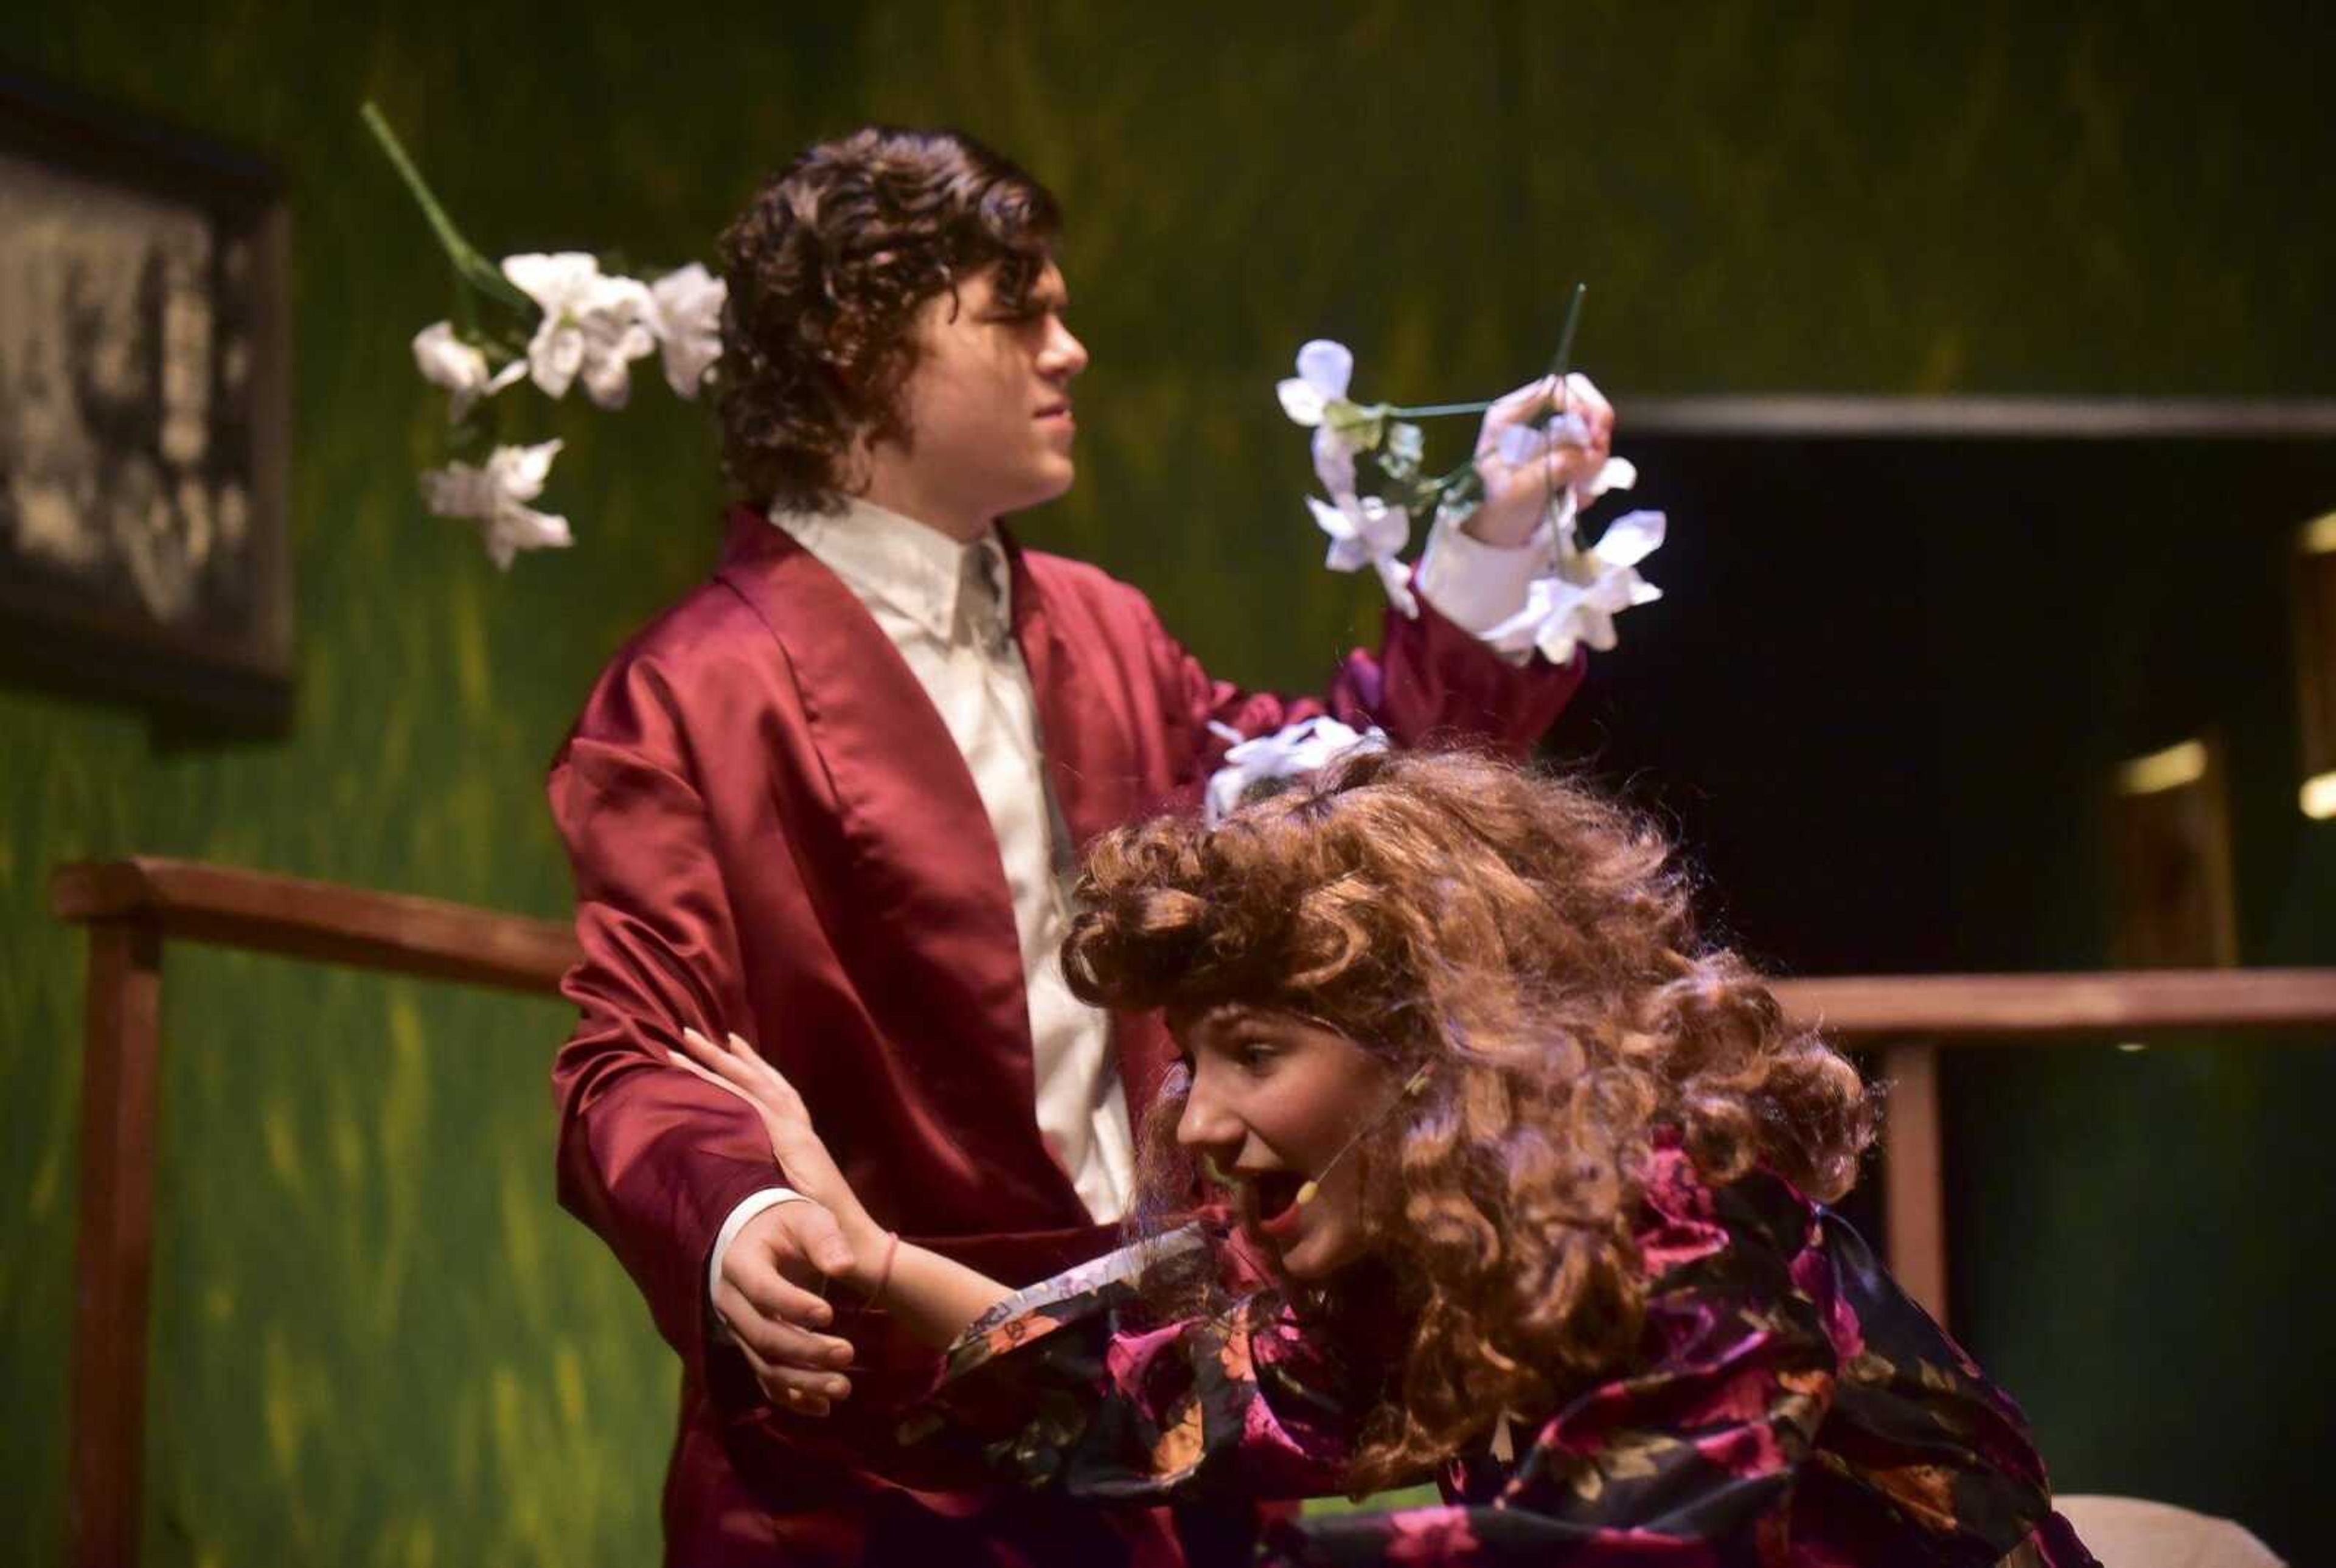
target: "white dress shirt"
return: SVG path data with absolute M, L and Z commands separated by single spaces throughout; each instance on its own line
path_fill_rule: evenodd
M 993 534 L 967 545 L 925 524 L 861 500 L 838 515 L 774 512 L 772 519 L 852 591 L 900 652 L 963 755 L 995 836 L 1014 911 L 1026 979 L 1036 1093 L 1035 1117 L 1043 1138 L 1096 1223 L 1114 1222 L 1127 1212 L 1133 1193 L 1134 1161 L 1129 1115 L 1110 1042 L 1107 1016 L 1072 996 L 1060 968 L 1060 946 L 1069 926 L 1074 849 L 1047 778 L 1036 698 L 1020 650 L 1010 635 L 1010 579 L 1002 548 Z M 1480 635 L 1521 610 L 1545 550 L 1539 539 L 1514 550 L 1484 545 L 1460 531 L 1437 527 L 1418 570 L 1415 585 L 1449 620 Z M 725 1220 L 708 1258 L 710 1293 L 729 1243 L 755 1214 L 802 1195 L 775 1184 L 742 1201 Z

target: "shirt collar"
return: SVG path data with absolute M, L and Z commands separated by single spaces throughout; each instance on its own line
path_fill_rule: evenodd
M 968 571 L 979 569 L 968 557 L 985 555 L 1000 595 L 1000 609 L 1010 625 L 1010 580 L 1001 546 L 994 531 L 971 544 L 961 543 L 936 528 L 861 499 L 850 498 L 842 514 L 771 511 L 770 519 L 838 577 L 862 603 L 879 600 L 910 618 L 940 642 L 950 642 L 956 631 L 959 592 Z

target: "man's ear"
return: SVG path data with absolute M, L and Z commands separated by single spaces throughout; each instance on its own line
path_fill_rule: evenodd
M 872 463 L 868 442 L 864 433 L 855 437 L 842 455 L 836 466 L 836 489 L 846 497 L 857 497 L 865 493 L 872 481 Z

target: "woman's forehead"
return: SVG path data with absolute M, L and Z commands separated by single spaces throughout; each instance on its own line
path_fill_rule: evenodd
M 1219 1000 L 1187 1004 L 1167 1009 L 1166 1021 L 1172 1033 L 1181 1040 L 1210 1040 L 1235 1033 L 1277 1032 L 1281 1033 L 1312 1030 L 1343 1033 L 1327 1021 L 1297 1008 L 1234 1000 Z

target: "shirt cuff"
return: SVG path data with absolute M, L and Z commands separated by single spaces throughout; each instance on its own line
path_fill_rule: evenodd
M 1551 536 L 1544 522 L 1520 546 L 1504 548 L 1487 544 L 1468 534 L 1461 525 L 1439 520 L 1434 526 L 1414 579 L 1414 586 L 1448 621 L 1480 638 L 1525 609 L 1532 582 L 1547 569 Z
M 730 1244 L 749 1222 L 766 1210 L 792 1201 L 810 1201 L 799 1193 L 784 1187 L 771 1187 L 753 1193 L 737 1203 L 722 1225 L 710 1250 L 707 1267 L 707 1301 L 710 1309 L 720 1276 L 721 1262 Z M 718 1331 L 726 1336 L 729 1327 L 715 1309 L 713 1318 Z

